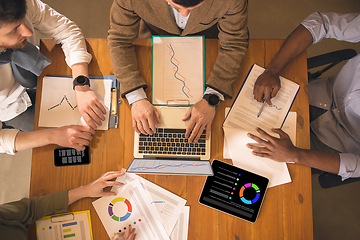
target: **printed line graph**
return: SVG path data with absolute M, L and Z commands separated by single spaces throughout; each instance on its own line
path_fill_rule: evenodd
M 166 168 L 179 168 L 194 167 L 205 166 L 208 164 L 204 163 L 195 164 L 193 163 L 184 163 L 180 164 L 160 164 L 155 166 L 149 167 L 138 167 L 130 168 L 129 170 L 133 171 L 148 170 L 158 170 Z
M 175 52 L 171 44 L 168 44 L 167 46 L 170 50 L 169 54 L 170 56 L 170 61 L 174 66 L 173 70 L 175 79 L 176 79 L 183 83 L 182 90 L 182 91 L 187 98 L 193 97 L 190 93 L 190 89 L 186 84 L 186 78 L 179 73 L 179 68 L 180 62 L 173 56 L 175 56 Z
M 65 99 L 67 103 L 73 111 L 74 110 L 77 108 L 77 105 L 76 105 L 73 107 L 69 101 L 66 95 L 64 95 L 61 101 L 59 101 L 61 102 L 49 108 L 48 111 L 53 109 L 62 105 L 62 104 Z
M 283 109 L 279 107 L 274 104 L 272 105 L 270 105 L 268 106 L 272 108 L 275 107 L 275 109 L 279 111 Z

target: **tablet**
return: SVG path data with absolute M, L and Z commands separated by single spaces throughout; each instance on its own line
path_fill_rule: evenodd
M 202 204 L 215 209 L 226 213 L 253 223 L 255 222 L 262 204 L 269 181 L 267 178 L 261 176 L 218 160 L 213 160 L 212 165 L 214 176 L 208 176 L 205 182 L 199 201 Z

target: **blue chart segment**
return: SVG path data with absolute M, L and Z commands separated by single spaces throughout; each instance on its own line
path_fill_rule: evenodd
M 161 173 L 184 174 L 203 174 L 205 175 L 212 174 L 211 166 L 209 161 L 203 161 L 197 160 L 191 161 L 185 160 L 187 161 L 177 160 L 168 160 L 146 159 L 135 159 L 128 168 L 127 172 L 146 173 Z
M 259 200 L 260 196 L 260 190 L 258 186 L 256 184 L 252 183 L 248 183 L 244 185 L 243 185 L 240 190 L 239 195 L 240 199 L 246 204 L 253 204 Z M 250 187 L 254 189 L 256 193 L 255 197 L 251 200 L 246 199 L 244 196 L 244 191 L 246 188 L 250 188 Z
M 174 64 L 174 75 L 175 79 L 179 80 L 183 84 L 182 89 L 182 91 L 187 98 L 192 97 L 190 94 L 190 90 L 186 84 L 186 82 L 185 84 L 186 78 L 179 73 L 179 69 L 178 65 L 181 63 L 173 56 L 175 56 L 175 52 L 171 44 L 168 45 L 168 46 L 171 51 L 169 53 L 170 57 L 170 61 L 173 66 Z

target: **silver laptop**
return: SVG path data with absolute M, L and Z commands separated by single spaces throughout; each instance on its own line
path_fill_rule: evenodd
M 206 135 L 205 130 L 202 134 L 198 142 L 199 143 L 188 143 L 188 139 L 185 136 L 185 132 L 189 121 L 181 121 L 190 107 L 179 107 L 155 106 L 160 115 L 161 123 L 156 125 L 157 130 L 155 134 L 151 135 L 146 135 L 135 133 L 134 144 L 134 158 L 160 158 L 208 160 L 210 159 L 210 139 L 206 141 Z

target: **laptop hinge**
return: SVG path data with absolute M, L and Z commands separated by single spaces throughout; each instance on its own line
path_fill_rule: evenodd
M 161 157 L 155 157 L 151 155 L 143 155 L 143 159 L 151 159 L 168 160 L 201 160 L 200 157 L 191 157 L 191 158 L 186 156 L 182 156 L 170 157 L 165 157 L 167 156 Z

